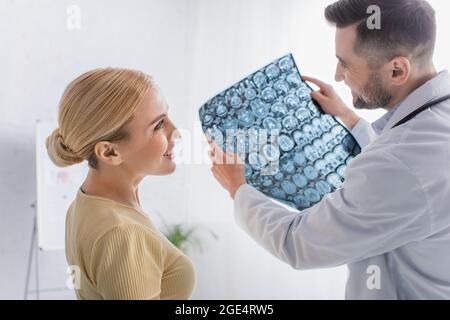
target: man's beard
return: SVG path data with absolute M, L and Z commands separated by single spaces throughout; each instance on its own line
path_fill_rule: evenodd
M 371 110 L 381 108 L 386 108 L 388 104 L 392 99 L 392 95 L 388 91 L 383 88 L 381 79 L 380 75 L 376 73 L 372 73 L 370 76 L 366 86 L 365 87 L 362 92 L 362 96 L 357 96 L 353 106 L 357 109 L 364 109 Z

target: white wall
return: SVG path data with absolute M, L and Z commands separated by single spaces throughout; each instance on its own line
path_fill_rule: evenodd
M 35 202 L 34 125 L 36 119 L 56 118 L 57 103 L 64 88 L 74 77 L 91 68 L 110 65 L 137 68 L 155 76 L 171 106 L 171 115 L 180 128 L 193 131 L 199 106 L 211 96 L 272 59 L 289 52 L 294 53 L 302 72 L 333 83 L 335 66 L 334 49 L 334 30 L 323 20 L 323 7 L 333 1 L 283 0 L 193 0 L 111 1 L 1 0 L 0 5 L 0 36 L 3 44 L 0 53 L 0 145 L 2 152 L 0 162 L 0 299 L 21 299 L 23 295 L 33 213 L 28 204 Z M 144 208 L 156 208 L 151 214 L 157 222 L 156 211 L 160 212 L 170 221 L 185 221 L 210 227 L 220 235 L 220 241 L 207 240 L 203 254 L 192 254 L 199 274 L 194 298 L 255 299 L 343 298 L 346 268 L 303 272 L 294 271 L 265 252 L 236 226 L 232 217 L 232 202 L 211 176 L 208 165 L 182 165 L 174 176 L 161 178 L 148 177 L 142 184 L 140 193 Z M 64 253 L 60 251 L 48 252 L 39 252 L 39 277 L 41 289 L 64 288 L 66 278 Z M 431 1 L 438 11 L 439 33 L 436 61 L 439 69 L 449 66 L 450 49 L 446 40 L 450 22 L 445 16 L 450 11 L 447 1 Z M 81 30 L 67 29 L 67 7 L 74 4 L 81 8 Z M 74 295 L 68 290 L 43 292 L 42 298 L 70 298 Z M 336 88 L 349 103 L 351 98 L 343 84 L 337 84 Z M 360 112 L 366 119 L 373 120 L 383 112 Z M 157 193 L 147 193 L 154 185 L 161 190 Z

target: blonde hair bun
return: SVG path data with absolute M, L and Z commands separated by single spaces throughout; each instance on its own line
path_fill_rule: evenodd
M 46 145 L 49 156 L 51 160 L 56 166 L 61 167 L 65 167 L 80 163 L 84 160 L 75 154 L 74 151 L 67 146 L 64 141 L 59 128 L 56 128 L 53 132 L 46 140 Z

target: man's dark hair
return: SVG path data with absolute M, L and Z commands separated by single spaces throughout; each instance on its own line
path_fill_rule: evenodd
M 403 56 L 422 66 L 428 66 L 432 61 L 436 39 L 436 24 L 435 11 L 427 1 L 423 0 L 340 0 L 328 6 L 325 10 L 326 20 L 339 28 L 344 28 L 356 24 L 357 36 L 354 50 L 358 54 L 366 57 L 370 66 L 374 67 L 391 60 L 397 56 Z M 367 13 L 368 8 L 373 5 L 379 6 L 381 14 L 381 29 L 369 29 L 367 22 L 372 13 Z

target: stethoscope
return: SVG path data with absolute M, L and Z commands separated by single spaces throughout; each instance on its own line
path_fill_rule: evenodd
M 450 94 L 445 96 L 438 99 L 432 101 L 424 105 L 407 116 L 400 121 L 395 125 L 391 128 L 393 129 L 404 124 L 412 119 L 421 113 L 445 101 L 450 100 Z

